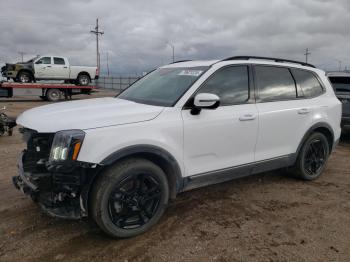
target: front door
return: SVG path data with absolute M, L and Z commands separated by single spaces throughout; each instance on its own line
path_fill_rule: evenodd
M 251 96 L 249 78 L 249 67 L 245 65 L 225 67 L 215 72 L 200 88 L 196 93 L 212 93 L 220 96 L 220 105 L 216 110 L 208 109 L 204 109 L 197 115 L 192 115 L 189 109 L 182 110 L 182 115 L 184 126 L 184 150 L 185 176 L 197 175 L 254 162 L 254 154 L 258 125 L 258 115 L 256 107 Z
M 52 61 L 51 57 L 42 57 L 34 63 L 35 78 L 40 79 L 51 79 L 54 74 L 53 73 Z

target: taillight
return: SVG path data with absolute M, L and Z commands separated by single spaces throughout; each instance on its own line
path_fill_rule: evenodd
M 100 69 L 96 68 L 96 76 L 100 75 L 99 74 L 99 70 Z

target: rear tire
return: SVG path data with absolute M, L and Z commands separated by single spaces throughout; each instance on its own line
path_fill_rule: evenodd
M 89 75 L 88 75 L 84 73 L 80 74 L 79 74 L 77 78 L 77 84 L 81 86 L 86 86 L 90 84 L 91 83 L 91 79 L 90 79 Z
M 298 177 L 305 180 L 312 180 L 316 179 L 321 175 L 325 168 L 329 156 L 330 150 L 329 144 L 327 139 L 324 134 L 316 132 L 309 136 L 309 137 L 304 143 L 300 151 L 296 162 L 294 168 L 294 174 Z
M 126 238 L 135 236 L 145 232 L 159 221 L 168 203 L 169 195 L 169 188 L 167 179 L 162 169 L 150 161 L 138 158 L 134 158 L 124 160 L 116 164 L 104 172 L 99 178 L 95 184 L 92 193 L 90 203 L 92 217 L 102 230 L 112 237 L 121 238 Z
M 48 89 L 46 92 L 46 96 L 45 96 L 48 101 L 55 102 L 59 101 L 61 98 L 61 91 L 58 89 Z

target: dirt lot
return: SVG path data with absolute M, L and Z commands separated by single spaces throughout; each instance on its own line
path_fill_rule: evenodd
M 11 177 L 16 174 L 16 157 L 24 146 L 16 129 L 13 137 L 0 137 L 0 261 L 180 261 L 350 261 L 350 131 L 344 133 L 340 144 L 332 155 L 325 173 L 315 182 L 304 182 L 288 177 L 282 171 L 258 175 L 181 194 L 170 206 L 160 223 L 147 233 L 136 238 L 124 240 L 114 240 L 107 237 L 96 228 L 83 221 L 69 221 L 52 218 L 42 213 L 38 207 L 11 184 Z M 6 105 L 8 114 L 15 117 L 26 109 L 46 104 L 39 100 L 19 99 L 13 100 L 0 100 L 0 106 Z M 112 95 L 101 92 L 93 96 Z

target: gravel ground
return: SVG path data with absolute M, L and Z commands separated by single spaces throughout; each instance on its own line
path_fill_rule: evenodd
M 305 182 L 287 176 L 284 171 L 271 172 L 191 191 L 181 194 L 171 204 L 159 223 L 147 233 L 131 239 L 123 240 L 114 240 L 107 237 L 97 228 L 84 221 L 71 221 L 52 218 L 43 213 L 30 199 L 14 188 L 11 182 L 11 177 L 16 174 L 16 157 L 24 147 L 19 133 L 16 129 L 12 137 L 0 137 L 0 261 L 182 261 L 350 261 L 350 131 L 344 131 L 340 144 L 332 155 L 325 172 L 317 181 Z M 8 107 L 7 113 L 13 117 L 27 109 L 48 103 L 39 100 L 20 97 L 12 100 L 0 99 L 0 107 L 4 105 Z M 111 92 L 101 91 L 91 97 L 112 96 Z M 85 96 L 79 96 L 74 99 L 88 98 Z

